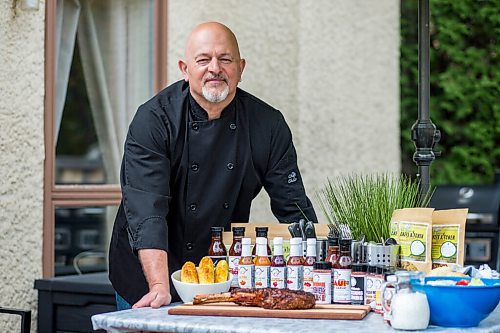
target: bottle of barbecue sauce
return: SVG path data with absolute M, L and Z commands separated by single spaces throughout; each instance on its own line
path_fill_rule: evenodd
M 222 236 L 223 228 L 221 227 L 211 227 L 211 243 L 208 250 L 208 255 L 212 260 L 215 267 L 218 262 L 222 260 L 227 260 L 227 251 L 225 246 L 222 240 Z
M 304 261 L 302 249 L 302 238 L 291 238 L 290 241 L 290 255 L 288 259 L 287 266 L 287 288 L 293 290 L 302 290 L 303 286 L 303 269 Z
M 238 280 L 238 266 L 241 256 L 242 250 L 242 246 L 241 242 L 245 232 L 245 227 L 232 227 L 233 235 L 233 241 L 231 246 L 229 250 L 229 261 L 228 263 L 229 267 L 229 271 L 232 275 L 231 288 L 235 288 L 239 287 Z
M 306 257 L 304 262 L 303 285 L 303 291 L 309 292 L 313 292 L 313 274 L 314 264 L 316 260 L 316 238 L 307 238 L 307 246 Z
M 255 269 L 254 263 L 252 259 L 251 246 L 251 238 L 242 238 L 242 252 L 240 260 L 238 264 L 238 282 L 240 288 L 254 288 L 254 267 Z
M 285 284 L 286 280 L 285 275 L 286 268 L 285 259 L 283 255 L 283 237 L 275 237 L 273 240 L 274 253 L 271 262 L 271 271 L 270 275 L 271 283 L 271 288 L 275 288 L 284 289 L 286 285 Z
M 255 262 L 255 288 L 270 288 L 270 268 L 271 262 L 269 259 L 267 252 L 267 240 L 262 237 L 256 237 L 256 246 L 257 248 Z
M 333 265 L 334 277 L 334 288 L 333 292 L 334 298 L 334 303 L 351 303 L 351 273 L 352 269 L 351 246 L 351 239 L 340 239 L 340 256 L 337 262 Z

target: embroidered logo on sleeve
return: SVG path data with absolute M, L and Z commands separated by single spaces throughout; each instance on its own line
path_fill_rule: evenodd
M 288 181 L 289 185 L 291 183 L 293 183 L 297 181 L 297 174 L 295 172 L 291 172 L 288 176 Z

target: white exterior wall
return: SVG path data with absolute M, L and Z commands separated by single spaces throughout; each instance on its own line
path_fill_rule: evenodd
M 32 332 L 36 331 L 36 315 L 37 293 L 33 288 L 34 280 L 42 277 L 42 232 L 43 210 L 44 114 L 44 1 L 40 2 L 40 10 L 31 12 L 17 9 L 15 16 L 11 7 L 13 1 L 0 1 L 0 176 L 0 306 L 32 310 Z M 0 317 L 0 332 L 16 332 L 20 330 L 19 316 L 4 315 Z
M 315 207 L 319 220 L 325 222 L 314 195 L 325 183 L 327 179 L 342 173 L 355 172 L 400 172 L 399 105 L 399 0 L 368 1 L 364 0 L 289 0 L 269 1 L 205 0 L 169 0 L 168 80 L 173 82 L 181 78 L 176 61 L 183 56 L 186 37 L 194 26 L 205 21 L 219 21 L 231 28 L 237 36 L 242 57 L 246 58 L 247 64 L 240 87 L 255 95 L 283 112 L 292 131 L 306 190 Z M 274 221 L 267 194 L 262 192 L 252 206 L 251 221 Z

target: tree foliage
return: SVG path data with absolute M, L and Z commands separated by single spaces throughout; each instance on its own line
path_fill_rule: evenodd
M 430 112 L 432 121 L 441 131 L 442 137 L 437 147 L 443 154 L 431 164 L 431 179 L 434 185 L 445 184 L 473 184 L 493 182 L 495 173 L 500 167 L 500 94 L 499 83 L 500 71 L 498 59 L 500 51 L 497 38 L 500 34 L 500 0 L 430 0 L 431 17 L 430 32 L 431 37 L 430 64 Z M 403 172 L 412 175 L 416 174 L 416 167 L 411 159 L 415 148 L 410 138 L 410 130 L 418 115 L 418 2 L 414 0 L 401 0 L 401 73 L 400 77 L 401 97 L 401 132 Z

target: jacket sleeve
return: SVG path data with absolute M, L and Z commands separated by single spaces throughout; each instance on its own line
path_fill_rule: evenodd
M 145 109 L 141 107 L 136 114 L 129 128 L 125 143 L 121 174 L 122 200 L 127 220 L 127 228 L 130 244 L 134 252 L 140 249 L 149 248 L 167 250 L 168 232 L 166 217 L 169 210 L 170 190 L 170 155 L 167 150 L 168 144 L 168 131 L 167 124 L 157 111 Z
M 270 154 L 268 166 L 264 181 L 264 187 L 269 195 L 271 200 L 271 210 L 278 220 L 282 223 L 287 223 L 296 222 L 302 218 L 317 222 L 317 218 L 311 202 L 306 195 L 300 172 L 298 168 L 296 151 L 293 144 L 291 132 L 281 113 L 278 119 L 272 130 Z

